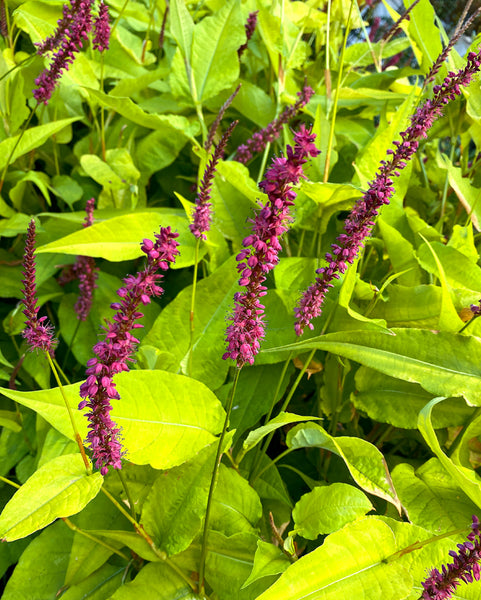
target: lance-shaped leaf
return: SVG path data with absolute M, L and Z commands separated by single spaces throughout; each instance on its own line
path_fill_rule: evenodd
M 481 479 L 474 470 L 455 464 L 442 450 L 431 422 L 431 414 L 433 409 L 436 405 L 444 400 L 444 398 L 435 398 L 419 413 L 418 427 L 425 440 L 431 449 L 438 458 L 443 466 L 464 492 L 477 506 L 481 508 Z
M 281 351 L 287 356 L 291 351 L 299 353 L 315 348 L 343 356 L 386 374 L 406 381 L 418 383 L 425 389 L 435 395 L 452 396 L 463 396 L 471 406 L 481 406 L 481 339 L 445 332 L 434 333 L 428 330 L 404 328 L 393 328 L 389 334 L 372 331 L 353 331 L 328 334 L 285 346 L 264 350 L 263 354 L 275 353 L 277 358 Z
M 26 536 L 47 526 L 57 518 L 70 516 L 81 511 L 99 492 L 103 482 L 103 477 L 98 473 L 87 475 L 83 460 L 80 454 L 70 454 L 55 458 L 36 471 L 16 493 L 8 503 L 0 516 L 0 537 L 5 541 L 12 541 Z
M 306 423 L 292 428 L 287 435 L 286 444 L 289 448 L 302 448 L 317 447 L 326 449 L 341 457 L 344 461 L 355 482 L 366 491 L 390 502 L 401 512 L 401 504 L 394 489 L 385 460 L 381 452 L 373 445 L 362 439 L 348 436 L 332 437 L 321 427 L 314 423 Z

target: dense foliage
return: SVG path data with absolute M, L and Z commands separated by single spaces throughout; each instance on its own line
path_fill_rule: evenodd
M 465 10 L 451 43 L 429 0 L 406 3 L 404 15 L 387 3 L 382 19 L 375 3 L 352 0 L 106 0 L 0 0 L 0 290 L 1 302 L 0 399 L 0 564 L 5 600 L 87 599 L 328 600 L 355 597 L 359 600 L 480 599 L 481 433 L 481 237 L 481 40 Z M 453 43 L 461 37 L 471 45 L 465 54 Z

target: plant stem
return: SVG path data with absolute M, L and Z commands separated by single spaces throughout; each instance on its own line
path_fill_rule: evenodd
M 289 448 L 283 452 L 270 461 L 268 464 L 259 471 L 250 483 L 251 483 L 252 486 L 254 482 L 266 471 L 280 460 L 293 451 L 296 448 Z
M 68 527 L 72 530 L 102 546 L 108 549 L 112 552 L 116 554 L 128 562 L 131 560 L 127 555 L 108 544 L 97 537 L 82 529 L 77 526 L 71 521 L 67 517 L 62 517 L 62 519 Z
M 207 549 L 207 541 L 208 537 L 213 495 L 217 481 L 223 445 L 228 426 L 230 416 L 241 369 L 242 368 L 236 367 L 236 370 L 233 385 L 226 409 L 226 415 L 222 431 L 218 443 L 213 470 L 207 502 L 202 540 L 199 573 L 199 584 L 198 588 L 201 595 L 205 592 L 204 588 L 205 568 Z
M 100 105 L 100 109 L 101 139 L 101 144 L 102 158 L 105 163 L 106 161 L 106 155 L 105 132 L 105 118 L 104 109 L 103 105 Z M 100 80 L 99 85 L 101 93 L 104 91 L 104 54 L 102 51 L 100 58 Z
M 113 39 L 113 34 L 119 22 L 122 17 L 122 15 L 129 1 L 130 0 L 125 0 L 124 4 L 123 5 L 118 14 L 117 18 L 116 18 L 111 30 L 110 34 L 110 38 Z
M 349 28 L 354 1 L 355 0 L 351 0 L 351 2 L 341 52 L 339 60 L 339 70 L 333 104 L 331 110 L 331 123 L 328 140 L 325 163 L 323 181 L 325 184 L 328 180 L 329 176 L 330 156 L 333 144 L 335 124 L 336 118 L 339 95 L 341 85 L 343 66 L 343 60 L 349 32 Z
M 268 412 L 264 420 L 264 424 L 268 423 L 272 415 L 272 413 L 277 402 L 277 397 L 279 393 L 283 381 L 292 357 L 292 351 L 288 357 L 284 364 L 282 371 L 279 378 L 276 390 L 275 390 L 272 402 Z M 261 445 L 257 444 L 255 448 L 254 459 L 253 457 L 251 472 L 252 474 L 257 469 L 260 458 L 260 451 Z M 236 460 L 237 467 L 242 460 L 245 454 L 242 450 Z
M 66 363 L 71 352 L 71 349 L 73 345 L 74 341 L 79 330 L 80 325 L 80 321 L 78 318 L 77 322 L 73 335 L 69 343 L 65 357 L 63 361 L 62 367 L 65 368 Z
M 0 476 L 0 481 L 2 481 L 18 489 L 22 486 L 2 476 Z
M 313 349 L 310 353 L 293 385 L 286 398 L 279 412 L 284 412 L 289 404 L 313 357 L 317 349 Z M 267 437 L 262 449 L 262 454 L 266 453 L 267 449 L 270 444 L 275 433 L 273 430 Z M 258 474 L 256 474 L 254 468 L 253 468 L 251 472 L 251 476 L 249 481 L 251 485 L 258 478 Z
M 123 488 L 126 494 L 129 505 L 131 512 L 131 514 L 134 520 L 136 519 L 136 515 L 132 498 L 125 478 L 122 473 L 122 469 L 116 469 L 117 473 L 121 482 Z
M 92 473 L 92 468 L 89 460 L 86 455 L 84 447 L 80 435 L 76 426 L 72 410 L 69 403 L 62 384 L 59 377 L 58 373 L 51 356 L 47 350 L 45 353 L 49 362 L 50 366 L 58 385 L 60 391 L 65 403 L 70 420 L 74 433 L 75 439 L 78 445 L 88 475 Z
M 191 298 L 190 319 L 190 337 L 188 353 L 188 358 L 187 375 L 192 376 L 192 366 L 194 338 L 194 331 L 195 327 L 194 322 L 195 306 L 198 271 L 199 260 L 200 238 L 197 238 L 195 249 L 194 269 L 193 280 L 192 294 Z

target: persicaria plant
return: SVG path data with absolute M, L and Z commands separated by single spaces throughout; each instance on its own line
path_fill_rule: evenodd
M 132 600 L 280 600 L 409 600 L 481 599 L 481 481 L 478 474 L 481 421 L 481 270 L 479 263 L 481 208 L 481 67 L 480 8 L 468 1 L 456 12 L 426 0 L 404 3 L 305 1 L 70 0 L 62 3 L 1 0 L 0 257 L 1 304 L 0 391 L 0 571 L 3 600 Z

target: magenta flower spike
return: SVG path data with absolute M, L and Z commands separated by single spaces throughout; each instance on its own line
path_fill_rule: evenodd
M 239 59 L 240 59 L 242 55 L 248 47 L 248 43 L 252 37 L 256 29 L 257 23 L 258 10 L 249 13 L 247 21 L 245 25 L 246 42 L 239 47 L 237 51 Z
M 210 159 L 206 167 L 196 200 L 195 201 L 196 206 L 193 212 L 193 221 L 189 226 L 192 233 L 199 239 L 206 239 L 205 233 L 209 231 L 212 215 L 210 199 L 214 176 L 218 162 L 222 157 L 229 138 L 238 121 L 233 121 L 225 132 Z
M 94 257 L 81 256 L 77 256 L 75 263 L 68 268 L 58 279 L 59 285 L 64 285 L 71 281 L 79 279 L 79 296 L 77 301 L 74 306 L 75 311 L 79 320 L 86 321 L 92 305 L 94 289 L 97 288 L 98 268 L 97 269 Z M 96 199 L 92 198 L 87 201 L 86 208 L 86 215 L 83 226 L 88 227 L 93 224 L 93 213 Z
M 282 130 L 283 125 L 288 123 L 293 117 L 297 115 L 300 111 L 309 101 L 314 94 L 313 89 L 306 85 L 301 91 L 297 93 L 299 98 L 295 104 L 285 108 L 281 114 L 265 128 L 258 132 L 254 133 L 252 137 L 243 144 L 238 147 L 234 160 L 245 164 L 252 158 L 254 154 L 262 152 L 268 143 L 272 142 L 279 137 Z
M 433 86 L 434 96 L 423 103 L 411 118 L 411 124 L 401 135 L 402 141 L 393 142 L 396 149 L 387 151 L 391 158 L 382 162 L 374 180 L 369 185 L 368 189 L 362 198 L 356 202 L 344 225 L 344 231 L 332 246 L 332 252 L 326 254 L 327 266 L 318 269 L 315 281 L 303 294 L 295 310 L 296 321 L 295 330 L 301 336 L 306 326 L 313 329 L 311 321 L 322 313 L 322 307 L 326 293 L 333 287 L 332 281 L 339 278 L 358 255 L 366 239 L 370 234 L 376 217 L 383 205 L 389 203 L 394 192 L 392 176 L 397 176 L 417 150 L 421 139 L 427 137 L 427 132 L 437 118 L 442 115 L 443 107 L 461 93 L 461 86 L 468 85 L 481 66 L 481 52 L 468 54 L 466 67 L 456 73 L 450 72 L 441 85 Z
M 110 34 L 110 27 L 108 6 L 101 0 L 98 15 L 94 22 L 94 29 L 93 48 L 99 50 L 100 53 L 109 48 Z
M 103 329 L 105 333 L 104 339 L 96 344 L 93 349 L 96 356 L 87 362 L 86 381 L 80 386 L 80 396 L 85 399 L 79 403 L 79 410 L 88 405 L 89 431 L 87 435 L 87 442 L 92 451 L 95 465 L 105 476 L 109 466 L 120 470 L 122 451 L 119 436 L 120 430 L 112 420 L 109 413 L 112 409 L 111 400 L 120 398 L 113 380 L 115 374 L 129 370 L 128 362 L 132 362 L 138 340 L 131 332 L 143 326 L 137 322 L 144 315 L 138 310 L 139 304 L 148 305 L 153 297 L 159 297 L 164 291 L 158 284 L 163 277 L 157 270 L 166 271 L 179 253 L 177 249 L 177 233 L 172 233 L 169 227 L 160 229 L 160 233 L 155 235 L 155 242 L 149 239 L 144 239 L 141 248 L 147 256 L 147 264 L 144 270 L 124 279 L 124 286 L 117 291 L 120 301 L 112 303 L 111 308 L 117 311 L 112 320 L 107 321 Z
M 91 15 L 93 0 L 70 0 L 70 6 L 64 5 L 62 18 L 58 23 L 57 31 L 43 43 L 38 45 L 38 53 L 43 54 L 48 51 L 54 51 L 53 59 L 48 68 L 43 71 L 35 81 L 37 88 L 32 92 L 38 103 L 42 102 L 47 104 L 63 72 L 69 69 L 70 65 L 74 60 L 74 55 L 80 51 L 92 28 L 92 19 Z
M 268 202 L 260 208 L 252 222 L 252 233 L 243 240 L 243 248 L 237 256 L 237 269 L 240 274 L 239 285 L 245 288 L 245 292 L 237 292 L 234 297 L 235 304 L 231 320 L 232 324 L 227 327 L 226 334 L 227 350 L 222 358 L 235 360 L 239 368 L 247 363 L 252 365 L 260 347 L 260 342 L 264 336 L 264 307 L 260 300 L 266 293 L 267 288 L 263 285 L 267 274 L 279 263 L 278 255 L 282 248 L 279 239 L 288 229 L 288 225 L 291 220 L 290 209 L 297 195 L 291 186 L 298 184 L 300 179 L 304 177 L 303 166 L 309 156 L 314 157 L 320 154 L 313 142 L 316 137 L 302 125 L 294 137 L 295 143 L 294 149 L 288 145 L 287 156 L 273 159 L 271 166 L 259 186 L 268 195 Z
M 424 590 L 421 596 L 422 600 L 445 600 L 450 599 L 457 588 L 462 582 L 469 583 L 480 580 L 481 571 L 480 567 L 481 555 L 480 523 L 478 518 L 473 514 L 471 527 L 472 531 L 468 534 L 466 542 L 457 545 L 458 551 L 450 550 L 449 555 L 453 558 L 453 562 L 442 566 L 441 572 L 435 568 L 431 569 L 429 577 L 422 584 Z
M 22 335 L 26 340 L 30 351 L 37 350 L 42 350 L 49 353 L 52 357 L 57 343 L 54 337 L 54 328 L 49 322 L 46 316 L 38 317 L 39 307 L 37 306 L 36 285 L 36 264 L 34 259 L 36 230 L 35 232 L 35 222 L 32 218 L 28 227 L 25 248 L 23 264 L 23 272 L 24 278 L 22 281 L 24 287 L 23 291 L 24 295 L 23 303 L 25 307 L 23 311 L 27 318 Z

